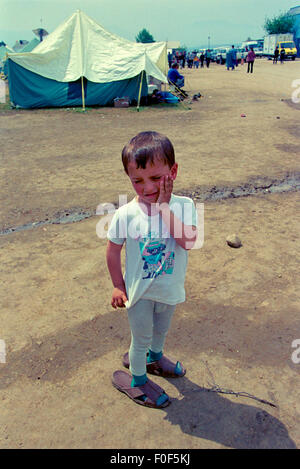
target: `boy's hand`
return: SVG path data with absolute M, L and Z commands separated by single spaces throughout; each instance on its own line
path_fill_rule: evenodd
M 161 181 L 160 184 L 160 191 L 159 196 L 157 200 L 157 204 L 169 203 L 170 201 L 173 188 L 173 179 L 169 176 L 164 176 Z
M 114 309 L 116 309 L 119 307 L 123 308 L 124 306 L 125 308 L 125 303 L 128 301 L 125 289 L 122 287 L 115 287 L 113 291 L 112 296 L 111 304 Z

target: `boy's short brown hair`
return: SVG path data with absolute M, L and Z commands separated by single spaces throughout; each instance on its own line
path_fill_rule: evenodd
M 171 169 L 175 162 L 175 155 L 173 146 L 170 140 L 163 134 L 153 131 L 145 131 L 141 132 L 131 139 L 129 143 L 122 149 L 122 160 L 125 171 L 128 175 L 128 164 L 131 162 L 135 162 L 138 168 L 146 169 L 147 163 L 154 164 L 154 159 L 157 158 L 165 162 Z

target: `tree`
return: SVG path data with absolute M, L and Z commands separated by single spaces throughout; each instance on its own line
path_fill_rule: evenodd
M 144 28 L 144 29 L 141 30 L 136 37 L 136 42 L 141 43 L 150 43 L 155 42 L 155 41 L 153 37 L 148 31 L 148 30 Z
M 282 13 L 278 16 L 273 18 L 272 19 L 268 18 L 265 19 L 264 28 L 268 35 L 269 34 L 292 33 L 294 29 L 295 23 L 295 18 L 287 13 Z

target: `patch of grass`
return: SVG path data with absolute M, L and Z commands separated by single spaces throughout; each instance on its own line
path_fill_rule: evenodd
M 3 82 L 5 83 L 6 90 L 5 88 L 5 101 L 4 103 L 0 103 L 0 111 L 9 110 L 11 110 L 10 99 L 8 86 L 7 82 Z M 1 84 L 2 86 L 2 83 Z
M 77 108 L 72 108 L 73 112 L 84 113 L 86 113 L 92 110 L 92 108 L 90 107 L 85 107 L 85 109 L 84 109 L 81 107 L 75 107 Z
M 160 103 L 147 106 L 140 106 L 139 108 L 139 112 L 144 111 L 156 109 L 178 109 L 182 109 L 183 107 L 180 102 L 176 103 Z M 132 106 L 127 109 L 132 112 L 137 112 L 137 108 L 136 106 Z
M 0 103 L 0 111 L 12 110 L 10 109 L 12 109 L 9 102 L 5 102 L 7 103 Z

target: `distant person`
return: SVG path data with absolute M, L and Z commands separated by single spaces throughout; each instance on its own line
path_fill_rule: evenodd
M 210 49 L 207 49 L 205 56 L 206 64 L 206 65 L 208 69 L 210 64 L 211 58 L 211 54 Z
M 231 52 L 232 58 L 232 63 L 235 64 L 233 65 L 237 67 L 238 63 L 237 65 L 237 52 L 233 44 L 232 46 Z
M 254 53 L 253 47 L 250 47 L 250 50 L 247 55 L 246 60 L 248 64 L 247 73 L 253 73 L 253 67 L 256 56 L 255 51 Z
M 232 49 L 229 49 L 226 54 L 226 62 L 227 70 L 229 70 L 231 68 L 233 71 L 235 68 L 235 60 L 234 56 L 232 52 Z
M 180 68 L 185 68 L 185 54 L 183 50 L 180 55 Z
M 184 85 L 184 76 L 179 73 L 178 70 L 179 66 L 178 63 L 174 63 L 168 72 L 168 78 L 173 84 L 179 88 L 182 88 Z
M 187 61 L 188 67 L 188 68 L 192 68 L 193 66 L 193 57 L 191 53 L 188 53 Z
M 273 65 L 275 63 L 277 64 L 278 59 L 279 55 L 279 48 L 280 47 L 276 46 L 274 53 Z
M 200 66 L 202 69 L 204 65 L 204 61 L 205 57 L 203 52 L 201 52 L 200 59 Z
M 168 58 L 169 68 L 171 68 L 173 57 L 172 53 L 170 51 L 168 54 Z
M 280 52 L 280 63 L 283 64 L 285 59 L 285 50 L 283 47 Z
M 241 65 L 244 65 L 245 57 L 244 51 L 242 51 L 241 54 Z
M 196 54 L 193 60 L 193 67 L 198 69 L 199 68 L 199 64 L 200 60 L 197 54 Z

